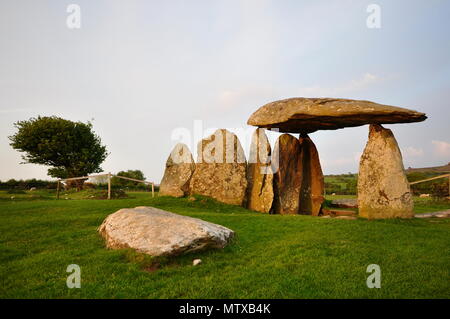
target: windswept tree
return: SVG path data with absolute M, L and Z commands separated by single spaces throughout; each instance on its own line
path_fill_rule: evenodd
M 97 173 L 102 171 L 100 165 L 107 158 L 108 154 L 105 146 L 101 144 L 101 140 L 93 131 L 91 123 L 75 122 L 54 116 L 50 117 L 39 117 L 23 121 L 19 121 L 14 124 L 18 131 L 13 135 L 9 137 L 11 146 L 18 151 L 25 153 L 22 157 L 25 163 L 30 163 L 51 166 L 48 170 L 48 175 L 57 178 L 66 178 L 84 176 L 93 173 Z M 77 183 L 77 187 L 81 187 L 82 183 Z

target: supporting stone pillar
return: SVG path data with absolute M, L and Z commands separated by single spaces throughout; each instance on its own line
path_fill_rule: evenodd
M 318 152 L 314 144 L 307 134 L 302 134 L 299 139 L 301 148 L 302 176 L 302 180 L 300 193 L 299 212 L 301 214 L 311 215 L 315 216 L 319 215 L 322 204 L 324 200 L 323 193 L 324 195 L 324 178 L 320 163 Z
M 269 141 L 264 131 L 262 128 L 257 128 L 253 134 L 250 149 L 250 154 L 247 167 L 247 208 L 256 211 L 266 213 L 271 210 L 274 195 L 273 192 L 273 175 L 270 162 L 271 150 Z
M 300 195 L 300 191 L 302 180 L 302 173 L 301 148 L 299 140 L 291 135 L 287 134 L 282 134 L 277 140 L 275 144 L 272 160 L 272 167 L 274 174 L 274 193 L 273 212 L 279 214 L 298 214 Z
M 410 189 L 409 183 L 404 172 L 404 168 L 401 153 L 396 140 L 391 130 L 383 128 L 380 124 L 371 124 L 369 130 L 369 139 L 360 160 L 358 180 L 358 197 L 359 215 L 363 217 L 371 219 L 382 218 L 410 218 L 414 216 L 412 195 Z

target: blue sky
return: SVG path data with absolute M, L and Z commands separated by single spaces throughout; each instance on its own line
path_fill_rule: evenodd
M 423 123 L 390 125 L 402 149 L 405 166 L 415 167 L 441 165 L 450 162 L 450 80 L 449 1 L 305 1 L 295 0 L 264 1 L 195 0 L 187 1 L 70 1 L 13 0 L 0 2 L 0 181 L 12 178 L 46 178 L 46 167 L 28 164 L 20 165 L 20 154 L 10 148 L 7 136 L 14 133 L 13 122 L 39 115 L 56 115 L 72 120 L 91 121 L 111 154 L 102 166 L 107 173 L 130 169 L 142 169 L 149 180 L 159 181 L 163 174 L 165 161 L 176 141 L 172 137 L 175 128 L 183 128 L 192 131 L 196 119 L 205 128 L 235 128 L 245 149 L 249 148 L 247 119 L 258 107 L 275 100 L 298 96 L 315 97 L 323 96 L 362 99 L 414 109 L 427 113 L 429 118 Z M 324 173 L 357 172 L 358 160 L 367 140 L 368 126 L 332 131 L 320 131 L 310 135 L 318 147 Z M 81 7 L 81 29 L 70 29 L 66 27 L 67 7 L 72 2 Z M 381 29 L 370 29 L 366 27 L 367 6 L 374 3 L 381 7 Z M 197 140 L 192 139 L 189 146 L 194 153 Z M 273 143 L 277 135 L 273 132 L 270 136 Z

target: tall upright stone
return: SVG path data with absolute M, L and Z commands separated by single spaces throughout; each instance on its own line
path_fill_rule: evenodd
M 160 184 L 159 194 L 165 196 L 183 197 L 189 190 L 189 183 L 192 175 L 195 169 L 195 164 L 191 153 L 186 144 L 178 143 L 174 148 L 168 158 L 166 164 L 166 166 L 163 178 Z
M 307 134 L 302 134 L 299 139 L 301 151 L 302 173 L 302 178 L 300 194 L 299 210 L 299 214 L 303 214 L 317 216 L 319 215 L 324 198 L 324 178 L 319 158 L 318 152 L 315 145 Z
M 282 134 L 276 141 L 272 158 L 272 169 L 274 173 L 274 181 L 273 185 L 274 191 L 273 212 L 279 214 L 298 214 L 300 197 L 300 192 L 302 181 L 302 171 L 301 148 L 299 140 L 293 136 L 288 134 Z
M 266 213 L 271 210 L 274 195 L 273 190 L 273 175 L 270 162 L 271 150 L 269 141 L 263 129 L 257 128 L 253 134 L 251 143 L 250 152 L 247 168 L 247 208 L 256 211 Z
M 380 124 L 371 124 L 369 131 L 369 139 L 360 160 L 358 180 L 358 197 L 359 215 L 363 217 L 371 219 L 382 218 L 410 218 L 414 216 L 413 211 L 413 202 L 409 184 L 404 171 L 402 156 L 395 138 L 391 130 L 383 128 Z
M 245 198 L 247 185 L 246 174 L 246 161 L 244 152 L 240 143 L 236 135 L 224 129 L 219 129 L 211 136 L 200 141 L 198 144 L 196 169 L 191 179 L 190 186 L 190 193 L 202 195 L 211 197 L 223 203 L 238 205 L 243 205 Z

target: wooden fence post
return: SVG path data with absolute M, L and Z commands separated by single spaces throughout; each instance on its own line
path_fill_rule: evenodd
M 111 199 L 111 173 L 108 173 L 108 200 Z
M 60 193 L 60 180 L 58 180 L 57 185 L 57 199 L 59 199 Z
M 154 183 L 151 183 L 152 191 L 152 197 L 154 197 Z

